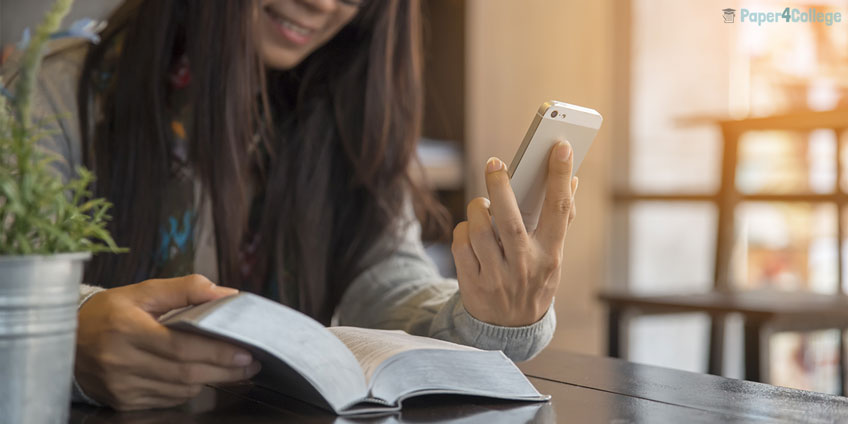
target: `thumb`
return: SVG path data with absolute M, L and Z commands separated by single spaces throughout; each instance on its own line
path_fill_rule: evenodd
M 159 314 L 183 307 L 200 304 L 220 298 L 236 294 L 240 291 L 235 289 L 216 285 L 202 275 L 194 274 L 183 277 L 167 279 L 157 279 L 145 281 L 136 285 L 139 294 L 136 298 L 138 306 L 147 312 L 153 314 Z

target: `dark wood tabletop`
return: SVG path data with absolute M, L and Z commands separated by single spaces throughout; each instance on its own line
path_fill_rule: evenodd
M 565 422 L 588 423 L 663 423 L 798 422 L 821 423 L 848 422 L 848 398 L 834 396 L 633 363 L 615 359 L 582 355 L 554 350 L 547 350 L 536 358 L 519 366 L 539 391 L 553 396 L 548 403 L 530 403 L 508 402 L 469 397 L 431 396 L 406 401 L 402 413 L 381 417 L 345 419 L 309 405 L 250 384 L 208 388 L 197 398 L 182 407 L 160 410 L 119 413 L 109 409 L 78 405 L 72 407 L 70 422 L 90 424 L 109 423 L 337 423 L 420 423 L 443 422 L 466 423 L 550 423 Z

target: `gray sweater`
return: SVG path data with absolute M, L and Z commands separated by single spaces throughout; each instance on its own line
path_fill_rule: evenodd
M 355 278 L 344 294 L 335 312 L 332 324 L 384 329 L 400 329 L 412 334 L 431 337 L 490 350 L 501 350 L 514 361 L 528 360 L 541 351 L 552 338 L 556 323 L 553 305 L 539 322 L 523 327 L 501 327 L 477 320 L 465 310 L 461 301 L 456 280 L 441 277 L 422 247 L 420 225 L 408 206 L 405 212 L 407 220 L 396 229 L 402 241 L 392 254 L 383 258 Z M 80 133 L 77 118 L 76 87 L 87 45 L 70 39 L 53 44 L 40 73 L 34 106 L 36 115 L 56 117 L 55 134 L 52 138 L 44 141 L 44 145 L 65 159 L 56 165 L 65 178 L 70 175 L 75 166 L 81 163 Z M 197 237 L 200 242 L 196 253 L 195 270 L 215 281 L 214 233 L 207 211 L 201 211 Z M 80 304 L 101 289 L 91 281 L 81 287 Z M 14 66 L 8 66 L 4 82 L 13 78 Z M 75 386 L 75 399 L 88 400 Z

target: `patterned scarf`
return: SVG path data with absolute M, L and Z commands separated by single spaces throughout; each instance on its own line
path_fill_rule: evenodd
M 153 271 L 142 278 L 170 278 L 193 273 L 197 248 L 199 198 L 196 194 L 197 180 L 190 163 L 187 131 L 185 123 L 192 122 L 188 88 L 192 82 L 188 57 L 182 56 L 173 64 L 169 77 L 169 108 L 171 112 L 171 131 L 170 172 L 169 181 L 163 192 L 159 217 L 160 227 L 157 232 L 157 240 L 153 257 Z M 248 282 L 261 278 L 255 268 L 261 237 L 258 227 L 264 196 L 264 186 L 256 186 L 250 208 L 248 226 L 240 247 L 239 254 L 241 266 L 240 273 L 244 286 L 249 286 Z M 118 60 L 122 51 L 123 35 L 117 35 L 109 46 L 97 71 L 94 95 L 95 104 L 102 104 L 103 97 L 114 88 Z M 298 292 L 292 275 L 287 272 L 280 281 L 273 274 L 264 286 L 262 295 L 297 308 Z M 281 291 L 280 282 L 285 287 Z M 228 285 L 224 280 L 221 284 Z

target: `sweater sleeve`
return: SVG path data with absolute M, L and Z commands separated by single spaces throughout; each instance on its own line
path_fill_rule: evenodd
M 400 329 L 412 334 L 431 337 L 488 350 L 501 350 L 514 361 L 528 360 L 540 352 L 552 339 L 556 324 L 553 303 L 545 315 L 536 323 L 521 327 L 505 327 L 489 324 L 476 319 L 467 312 L 463 306 L 455 279 L 444 278 L 440 276 L 435 265 L 425 253 L 421 240 L 421 226 L 413 217 L 402 231 L 403 236 L 399 245 L 392 254 L 374 264 L 355 279 L 347 289 L 336 311 L 336 320 L 339 325 L 345 325 L 384 329 Z M 407 214 L 412 215 L 410 206 Z
M 100 406 L 100 404 L 85 394 L 81 387 L 79 385 L 74 374 L 72 378 L 72 390 L 71 401 L 77 403 L 86 403 L 97 406 Z M 90 285 L 82 284 L 80 288 L 80 294 L 78 304 L 78 309 L 94 295 L 104 290 L 103 288 Z

